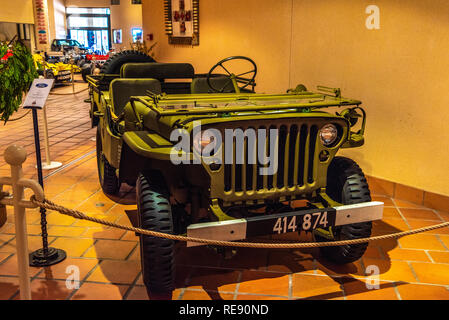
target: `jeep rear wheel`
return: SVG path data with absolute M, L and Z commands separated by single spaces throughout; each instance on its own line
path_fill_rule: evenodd
M 120 186 L 119 181 L 116 174 L 116 169 L 110 165 L 108 161 L 104 155 L 102 151 L 102 143 L 100 129 L 100 125 L 97 128 L 96 142 L 97 164 L 98 173 L 100 184 L 102 189 L 105 194 L 113 195 L 118 193 Z
M 147 289 L 148 297 L 153 298 L 162 296 L 167 299 L 171 299 L 171 295 L 174 288 L 174 241 L 167 239 L 148 236 L 144 235 L 140 235 L 140 247 L 141 265 L 143 277 L 143 281 Z M 169 200 L 169 196 L 162 178 L 159 174 L 152 174 L 147 173 L 139 175 L 136 185 L 139 227 L 148 230 L 172 234 L 174 230 L 171 206 Z
M 356 162 L 348 158 L 342 157 L 335 157 L 332 161 L 329 167 L 327 177 L 327 193 L 333 200 L 343 204 L 353 204 L 371 201 L 370 190 L 363 172 Z M 366 250 L 368 243 L 357 244 L 331 247 L 322 247 L 320 250 L 324 257 L 338 264 L 344 264 L 353 262 L 361 258 Z M 347 240 L 365 238 L 371 236 L 372 222 L 364 222 L 333 228 L 333 234 L 334 240 Z M 315 234 L 315 239 L 320 242 L 328 241 L 330 240 Z

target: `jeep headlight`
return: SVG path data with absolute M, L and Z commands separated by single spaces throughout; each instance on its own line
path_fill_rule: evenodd
M 196 133 L 193 137 L 193 146 L 195 150 L 198 154 L 202 154 L 203 149 L 210 145 L 209 150 L 213 150 L 212 149 L 216 150 L 217 144 L 219 143 L 214 135 L 210 133 L 212 131 L 206 130 L 205 131 L 201 131 Z
M 328 147 L 330 146 L 337 140 L 338 136 L 338 131 L 336 126 L 332 124 L 325 124 L 320 130 L 319 134 L 321 142 L 324 146 Z

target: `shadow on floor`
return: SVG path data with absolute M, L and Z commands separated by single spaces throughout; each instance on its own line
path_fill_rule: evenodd
M 336 265 L 323 258 L 318 248 L 304 249 L 261 249 L 239 248 L 234 256 L 230 259 L 225 259 L 212 248 L 204 246 L 186 248 L 186 243 L 178 243 L 176 247 L 175 260 L 176 266 L 176 288 L 192 287 L 205 290 L 211 299 L 223 299 L 218 291 L 227 291 L 223 287 L 250 280 L 254 280 L 280 277 L 291 274 L 317 270 L 331 277 L 337 284 L 342 285 L 342 280 L 364 283 L 365 282 L 353 276 L 365 276 L 364 265 L 359 261 L 344 265 Z M 391 262 L 388 252 L 397 246 L 397 240 L 386 240 L 378 243 L 374 243 L 373 248 L 377 248 L 382 251 L 383 259 L 379 267 L 380 274 L 386 273 L 391 267 Z M 377 221 L 374 229 L 376 234 L 394 233 L 400 230 L 382 221 Z M 307 297 L 307 299 L 329 299 L 341 295 L 341 291 L 317 296 Z M 137 210 L 127 210 L 126 214 L 133 225 L 137 226 Z M 356 284 L 350 294 L 356 294 L 366 291 L 366 286 Z M 113 274 L 108 274 L 108 270 L 102 270 L 104 274 L 110 281 L 114 283 Z M 381 289 L 394 286 L 388 283 L 380 285 Z M 170 297 L 162 296 L 151 298 L 155 299 L 170 299 Z M 239 279 L 241 272 L 245 273 L 245 277 Z M 301 241 L 312 241 L 312 239 L 305 240 L 301 237 Z M 277 242 L 284 242 L 280 238 Z M 140 261 L 136 261 L 136 263 L 140 266 Z
M 116 195 L 109 195 L 105 193 L 103 194 L 107 197 L 113 201 L 120 204 L 127 205 L 135 205 L 136 203 L 136 198 L 135 187 L 130 186 L 124 183 L 123 183 L 118 194 Z

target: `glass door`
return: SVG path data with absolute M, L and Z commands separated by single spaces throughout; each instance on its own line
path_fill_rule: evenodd
M 66 8 L 68 32 L 70 38 L 78 41 L 85 47 L 98 54 L 106 54 L 111 47 L 111 43 L 110 12 L 109 8 L 79 8 L 70 7 Z

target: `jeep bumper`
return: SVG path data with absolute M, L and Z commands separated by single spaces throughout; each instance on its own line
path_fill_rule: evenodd
M 321 209 L 310 209 L 267 215 L 222 221 L 193 224 L 189 225 L 187 229 L 187 236 L 191 237 L 215 240 L 229 240 L 227 241 L 242 240 L 251 237 L 302 231 L 310 231 L 332 227 L 377 220 L 382 219 L 384 202 L 373 201 L 361 203 Z M 204 244 L 193 242 L 187 242 L 187 246 L 198 246 Z

